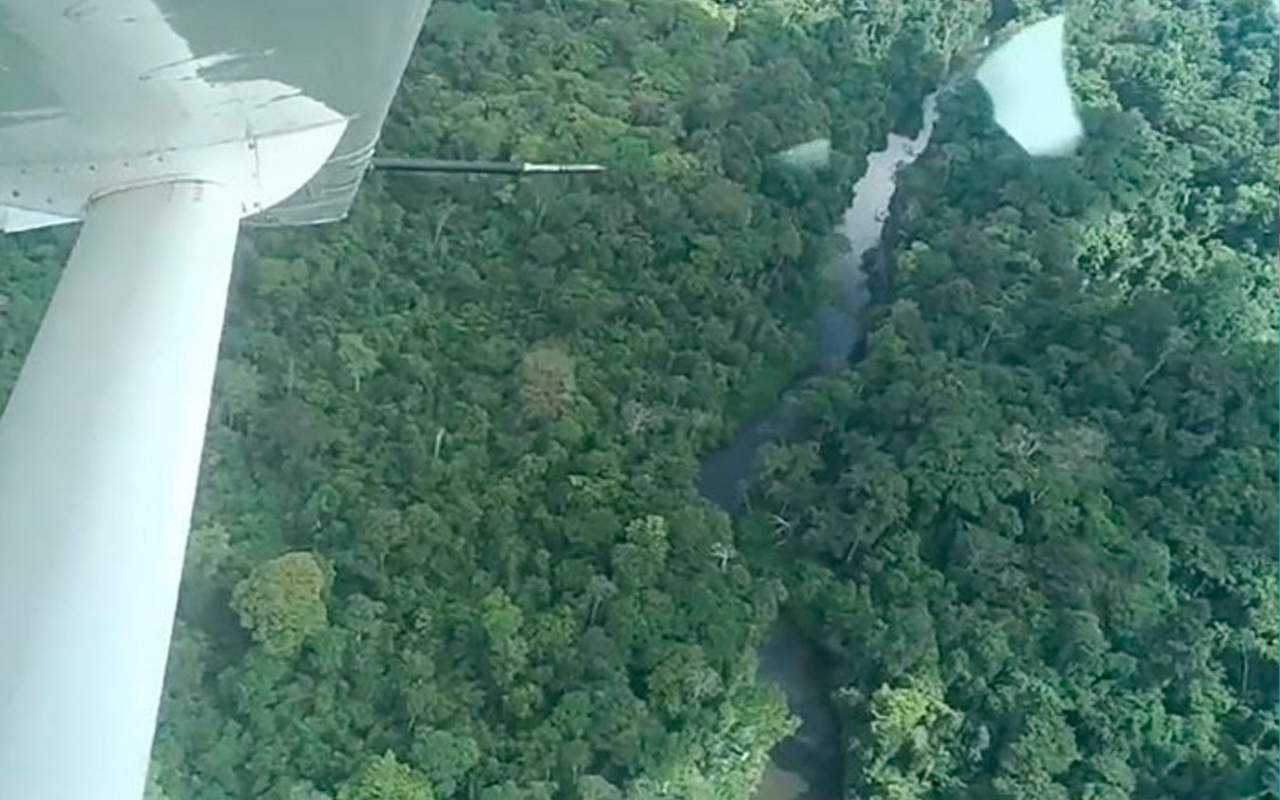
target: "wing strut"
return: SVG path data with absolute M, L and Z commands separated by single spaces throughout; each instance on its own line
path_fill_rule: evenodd
M 185 180 L 111 192 L 88 205 L 83 227 L 0 422 L 0 632 L 0 796 L 36 800 L 137 800 L 142 794 L 166 664 L 241 211 L 239 194 L 215 183 Z

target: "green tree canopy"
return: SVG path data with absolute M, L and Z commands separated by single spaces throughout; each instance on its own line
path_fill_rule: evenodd
M 295 654 L 306 638 L 324 629 L 327 624 L 325 596 L 333 579 L 329 570 L 313 553 L 293 551 L 258 565 L 248 576 L 236 585 L 232 595 L 232 607 L 238 614 L 243 625 L 266 652 L 287 657 Z

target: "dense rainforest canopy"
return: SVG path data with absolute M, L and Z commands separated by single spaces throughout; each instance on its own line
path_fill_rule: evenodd
M 606 175 L 529 180 L 369 178 L 350 220 L 324 228 L 252 232 L 242 238 L 152 769 L 151 800 L 746 800 L 772 747 L 796 728 L 780 691 L 757 678 L 755 649 L 784 612 L 834 659 L 848 797 L 869 800 L 1095 800 L 1275 797 L 1277 754 L 1277 243 L 1280 233 L 1276 23 L 1269 0 L 1006 0 L 831 2 L 824 0 L 439 0 L 431 12 L 383 139 L 385 153 L 460 158 L 599 161 Z M 944 93 L 931 147 L 903 175 L 886 241 L 870 265 L 874 290 L 865 360 L 806 385 L 798 433 L 768 450 L 744 516 L 734 521 L 696 494 L 698 460 L 811 367 L 821 267 L 841 246 L 832 233 L 867 159 L 892 128 L 919 125 L 919 104 L 995 22 L 1020 24 L 1066 9 L 1071 78 L 1088 135 L 1074 156 L 1032 161 L 995 126 L 982 90 L 969 80 Z M 10 387 L 52 291 L 74 230 L 0 238 L 0 387 Z M 819 137 L 833 142 L 829 169 L 788 171 L 769 155 Z

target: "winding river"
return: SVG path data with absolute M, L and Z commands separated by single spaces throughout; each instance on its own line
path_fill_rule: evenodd
M 843 763 L 839 720 L 829 698 L 832 688 L 825 656 L 802 636 L 795 626 L 782 618 L 760 649 L 760 675 L 784 689 L 790 710 L 802 721 L 798 733 L 776 745 L 753 800 L 835 800 L 841 796 Z M 891 133 L 884 149 L 869 155 L 866 172 L 855 185 L 853 203 L 845 213 L 840 231 L 849 241 L 850 249 L 825 269 L 837 290 L 835 299 L 816 311 L 819 366 L 824 372 L 846 367 L 866 332 L 862 317 L 870 298 L 863 263 L 864 256 L 879 244 L 895 189 L 897 170 L 910 163 L 928 146 L 937 117 L 935 92 L 923 100 L 923 126 L 914 138 Z M 789 390 L 772 412 L 743 427 L 727 447 L 706 457 L 700 473 L 701 494 L 735 516 L 745 504 L 746 485 L 756 466 L 760 446 L 786 437 L 800 415 L 795 389 Z

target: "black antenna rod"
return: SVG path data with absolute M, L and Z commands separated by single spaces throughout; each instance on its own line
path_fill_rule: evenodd
M 372 161 L 372 167 L 380 171 L 418 173 L 486 174 L 516 175 L 562 173 L 590 173 L 603 172 L 605 167 L 594 164 L 548 164 L 521 162 L 469 161 L 395 157 L 375 157 Z

